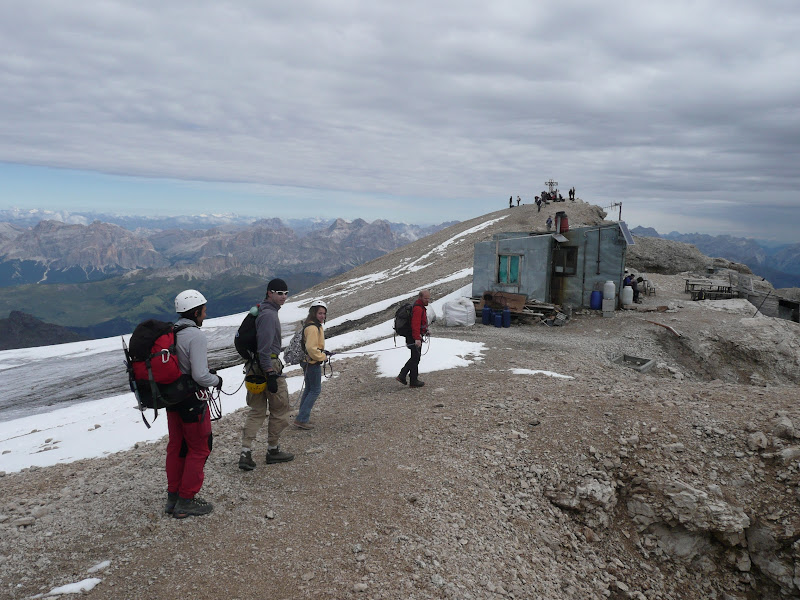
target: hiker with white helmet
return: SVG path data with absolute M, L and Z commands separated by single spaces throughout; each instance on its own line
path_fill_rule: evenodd
M 303 323 L 303 344 L 306 356 L 300 364 L 304 372 L 304 390 L 301 396 L 299 410 L 293 424 L 297 428 L 307 430 L 313 429 L 313 425 L 309 422 L 311 410 L 321 391 L 322 366 L 329 354 L 325 349 L 324 331 L 322 325 L 326 321 L 327 311 L 327 304 L 321 300 L 314 300 L 311 305 L 307 316 Z
M 241 470 L 252 471 L 256 465 L 252 457 L 252 449 L 258 432 L 269 414 L 267 442 L 266 464 L 289 462 L 294 459 L 294 454 L 280 450 L 279 443 L 280 434 L 288 425 L 289 397 L 286 379 L 282 376 L 283 364 L 279 357 L 282 339 L 278 312 L 288 297 L 288 287 L 284 279 L 276 278 L 268 282 L 266 298 L 258 306 L 258 315 L 255 322 L 257 345 L 256 357 L 249 365 L 247 376 L 256 375 L 266 379 L 266 388 L 254 392 L 249 386 L 246 397 L 248 409 L 242 435 L 242 444 L 238 465 Z
M 206 336 L 200 330 L 207 313 L 206 298 L 197 290 L 185 290 L 175 297 L 175 310 L 181 317 L 176 323 L 176 351 L 181 372 L 191 377 L 199 391 L 177 405 L 167 407 L 169 441 L 167 445 L 166 470 L 168 486 L 168 496 L 165 512 L 179 518 L 208 514 L 213 511 L 213 505 L 197 496 L 204 480 L 204 467 L 212 447 L 211 415 L 203 392 L 210 387 L 222 388 L 222 378 L 208 368 Z

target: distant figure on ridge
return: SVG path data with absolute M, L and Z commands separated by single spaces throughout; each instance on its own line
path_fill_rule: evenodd
M 185 290 L 175 297 L 175 311 L 181 316 L 175 324 L 180 329 L 175 335 L 175 343 L 179 366 L 182 373 L 191 376 L 199 390 L 179 404 L 167 408 L 168 434 L 166 465 L 168 492 L 165 512 L 179 519 L 211 513 L 214 505 L 197 496 L 204 482 L 204 467 L 211 451 L 212 441 L 211 415 L 203 393 L 210 387 L 222 388 L 222 378 L 209 370 L 207 358 L 207 339 L 200 329 L 207 313 L 206 298 L 197 290 Z
M 240 469 L 250 471 L 257 465 L 250 454 L 260 427 L 269 414 L 267 442 L 266 464 L 271 464 L 287 462 L 295 459 L 293 454 L 281 451 L 278 444 L 280 435 L 288 425 L 289 401 L 288 387 L 285 379 L 282 375 L 283 363 L 278 357 L 281 350 L 281 328 L 278 312 L 288 297 L 288 286 L 283 279 L 276 278 L 269 282 L 265 299 L 259 304 L 256 322 L 257 356 L 250 366 L 247 375 L 258 375 L 266 378 L 267 385 L 265 390 L 257 394 L 247 391 L 246 401 L 249 408 L 242 433 L 242 445 L 238 465 Z
M 540 197 L 539 196 L 535 196 L 535 203 L 537 207 L 537 212 L 539 212 L 541 211 L 542 201 Z
M 550 231 L 552 227 L 553 223 L 552 217 L 550 216 L 547 217 L 546 224 L 547 230 Z
M 509 208 L 513 208 L 513 196 L 510 196 L 509 201 Z
M 519 195 L 518 194 L 516 202 L 518 208 L 520 205 L 521 199 Z
M 418 379 L 418 367 L 421 357 L 421 347 L 423 338 L 427 335 L 428 328 L 427 315 L 427 307 L 430 301 L 430 290 L 423 290 L 419 292 L 418 298 L 412 307 L 411 314 L 411 334 L 406 336 L 405 340 L 411 354 L 409 359 L 402 368 L 396 380 L 404 385 L 408 384 L 411 387 L 420 387 L 424 386 L 424 382 Z M 406 376 L 410 376 L 410 382 L 406 381 Z

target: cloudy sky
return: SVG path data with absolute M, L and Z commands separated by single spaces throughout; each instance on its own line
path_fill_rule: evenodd
M 462 0 L 235 2 L 195 0 L 83 0 L 76 2 L 0 0 L 0 208 L 16 207 L 168 214 L 231 212 L 256 216 L 374 218 L 426 223 L 469 218 L 503 207 L 510 194 L 531 201 L 553 177 L 564 191 L 575 185 L 579 198 L 603 206 L 622 201 L 622 216 L 630 225 L 796 241 L 800 214 L 800 50 L 800 4 L 794 0 L 590 1 Z

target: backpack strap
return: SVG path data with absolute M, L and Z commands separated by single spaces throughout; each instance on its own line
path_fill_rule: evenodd
M 321 331 L 321 325 L 314 323 L 305 323 L 303 326 L 301 336 L 301 346 L 305 357 L 309 357 L 309 356 L 306 350 L 305 343 L 305 331 L 308 327 L 313 326 L 317 326 Z M 309 361 L 304 361 L 307 362 Z
M 158 412 L 158 404 L 161 399 L 161 395 L 157 385 L 156 384 L 152 373 L 151 362 L 151 357 L 156 355 L 152 355 L 144 361 L 147 368 L 149 383 L 150 383 L 151 393 L 153 399 L 154 413 L 153 421 L 157 420 Z M 145 423 L 149 426 L 145 419 Z M 144 419 L 144 413 L 142 413 L 143 417 Z

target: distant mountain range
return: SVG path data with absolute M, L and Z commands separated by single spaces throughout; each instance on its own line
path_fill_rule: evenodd
M 113 223 L 94 221 L 86 225 L 44 219 L 29 227 L 12 222 L 0 222 L 0 287 L 38 283 L 86 283 L 145 269 L 151 277 L 186 277 L 207 279 L 228 271 L 261 277 L 271 277 L 277 273 L 308 272 L 327 277 L 368 261 L 449 225 L 425 226 L 390 223 L 381 219 L 370 223 L 363 220 L 297 221 L 294 229 L 277 218 L 241 224 L 228 224 L 205 229 L 175 227 L 160 229 L 138 227 L 135 232 Z
M 739 238 L 727 235 L 712 236 L 698 233 L 684 234 L 673 231 L 667 234 L 660 234 L 654 229 L 639 226 L 630 230 L 634 235 L 646 237 L 657 237 L 694 245 L 701 252 L 711 257 L 718 257 L 745 264 L 757 275 L 766 279 L 776 288 L 791 288 L 800 287 L 800 243 L 789 245 L 777 245 L 748 238 Z
M 295 293 L 454 224 L 423 226 L 377 220 L 371 223 L 359 219 L 349 222 L 342 219 L 253 220 L 233 215 L 206 215 L 152 218 L 12 209 L 0 212 L 0 346 L 6 348 L 55 343 L 73 339 L 87 339 L 127 333 L 143 318 L 173 319 L 170 305 L 177 291 L 197 286 L 209 298 L 210 316 L 237 313 L 262 297 L 266 280 L 278 276 L 287 279 Z M 661 238 L 694 245 L 703 254 L 742 263 L 778 288 L 800 288 L 800 244 L 777 246 L 751 239 L 671 232 L 662 236 L 653 228 L 634 227 L 634 235 Z M 64 330 L 53 329 L 51 325 L 64 326 Z M 1 318 L 16 310 L 6 321 Z
M 130 332 L 138 321 L 152 317 L 167 320 L 175 317 L 168 309 L 179 290 L 198 286 L 209 299 L 212 314 L 229 314 L 244 310 L 263 296 L 265 283 L 272 277 L 284 277 L 294 293 L 452 224 L 424 226 L 383 221 L 302 219 L 285 222 L 279 219 L 246 220 L 232 216 L 209 216 L 165 218 L 113 217 L 117 224 L 96 220 L 86 223 L 77 222 L 95 214 L 61 215 L 37 211 L 0 211 L 0 216 L 11 220 L 0 223 L 0 318 L 15 310 L 12 321 L 27 317 L 66 327 L 81 338 L 95 338 Z M 45 345 L 69 339 L 29 319 L 25 321 L 28 330 L 35 327 L 41 337 L 35 345 Z M 23 343 L 23 336 L 13 324 L 4 323 L 0 329 Z M 18 347 L 7 337 L 4 348 Z M 41 218 L 50 216 L 70 221 Z

